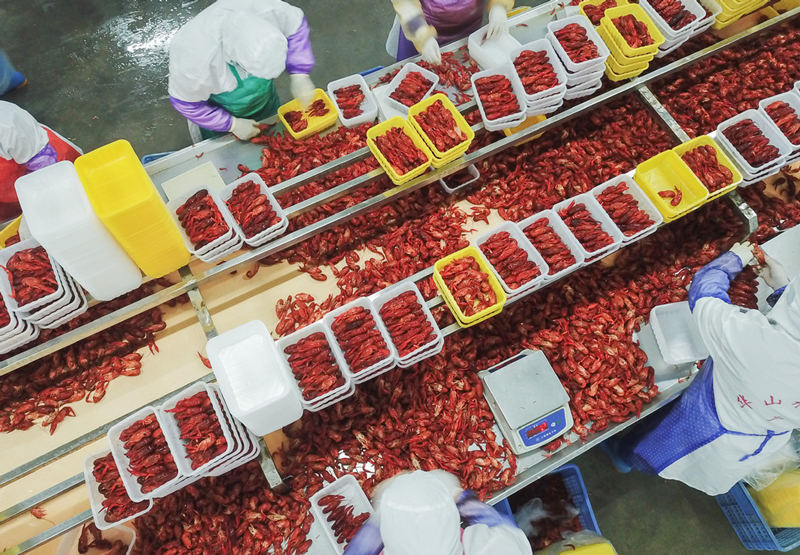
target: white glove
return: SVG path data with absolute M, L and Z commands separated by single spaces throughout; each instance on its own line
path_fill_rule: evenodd
M 740 243 L 736 243 L 731 247 L 730 251 L 738 256 L 742 262 L 742 266 L 746 266 L 752 262 L 754 258 L 753 249 L 753 245 L 749 241 L 745 241 Z
M 315 89 L 313 82 L 307 74 L 290 74 L 290 87 L 292 96 L 299 101 L 303 109 L 305 109 L 313 102 Z
M 776 290 L 789 284 L 789 279 L 782 265 L 772 258 L 768 256 L 765 256 L 765 264 L 760 267 L 759 275 L 765 282 L 769 286 L 774 290 Z
M 442 59 L 439 44 L 435 38 L 431 37 L 425 43 L 421 52 L 422 59 L 430 64 L 439 65 L 442 63 Z
M 489 11 L 488 26 L 486 37 L 487 40 L 496 38 L 508 32 L 507 14 L 505 6 L 499 5 L 493 5 Z
M 260 130 L 255 120 L 233 117 L 229 131 L 235 135 L 239 140 L 248 140 L 254 137 L 260 133 Z

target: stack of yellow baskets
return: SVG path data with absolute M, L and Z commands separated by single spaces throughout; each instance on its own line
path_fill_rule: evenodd
M 600 25 L 596 28 L 598 33 L 607 45 L 611 53 L 606 62 L 605 74 L 611 81 L 619 81 L 637 76 L 647 69 L 650 62 L 658 52 L 658 47 L 664 43 L 665 39 L 652 20 L 638 4 L 629 4 L 607 9 L 601 21 Z M 635 48 L 630 46 L 612 20 L 627 15 L 632 15 L 636 20 L 645 24 L 653 41 L 650 45 Z
M 721 29 L 733 23 L 742 17 L 754 11 L 768 3 L 768 0 L 716 0 L 722 9 L 721 13 L 717 16 L 715 24 L 713 26 L 714 29 Z

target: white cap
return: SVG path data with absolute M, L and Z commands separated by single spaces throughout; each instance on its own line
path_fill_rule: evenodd
M 484 524 L 476 524 L 465 529 L 463 537 L 464 555 L 532 555 L 532 549 L 528 540 L 522 530 L 510 526 L 500 525 L 491 528 Z
M 417 471 L 395 477 L 380 496 L 378 509 L 380 516 L 380 531 L 384 544 L 385 555 L 462 555 L 461 543 L 460 516 L 454 500 L 452 488 L 448 488 L 438 475 L 422 471 Z

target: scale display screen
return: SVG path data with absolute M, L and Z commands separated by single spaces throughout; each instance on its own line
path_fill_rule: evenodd
M 519 435 L 523 443 L 527 446 L 531 446 L 538 445 L 549 440 L 563 432 L 567 425 L 567 420 L 565 414 L 565 410 L 563 407 L 540 419 L 525 426 L 519 430 Z

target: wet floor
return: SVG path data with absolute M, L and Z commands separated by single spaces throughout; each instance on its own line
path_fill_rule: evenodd
M 31 84 L 2 98 L 22 105 L 40 120 L 89 150 L 119 138 L 127 138 L 140 155 L 178 149 L 190 143 L 185 122 L 167 102 L 167 46 L 172 35 L 185 22 L 211 3 L 207 0 L 0 0 L 0 48 L 5 49 L 20 71 L 27 75 Z M 724 554 L 745 552 L 714 500 L 681 484 L 639 474 L 619 475 L 601 452 L 595 450 L 575 460 L 583 472 L 600 528 L 621 554 Z M 391 62 L 383 45 L 393 16 L 389 0 L 297 0 L 293 3 L 304 9 L 312 29 L 312 40 L 317 63 L 311 78 L 323 89 L 329 80 Z M 287 97 L 288 80 L 284 75 L 277 82 L 283 99 Z

